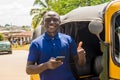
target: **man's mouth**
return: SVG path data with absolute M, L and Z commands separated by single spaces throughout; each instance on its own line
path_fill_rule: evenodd
M 49 26 L 49 28 L 55 28 L 55 26 Z

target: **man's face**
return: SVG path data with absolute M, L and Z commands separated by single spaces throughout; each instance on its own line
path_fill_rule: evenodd
M 46 13 L 44 17 L 44 24 L 45 28 L 48 33 L 53 33 L 57 32 L 57 31 L 59 27 L 60 22 L 60 18 L 58 14 L 54 12 L 51 11 L 51 12 Z

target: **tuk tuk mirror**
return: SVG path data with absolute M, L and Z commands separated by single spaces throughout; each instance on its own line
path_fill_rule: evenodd
M 103 26 L 102 21 L 98 20 L 94 20 L 90 22 L 88 28 L 91 33 L 96 35 L 99 39 L 101 41 L 102 41 L 99 35 L 100 35 L 100 34 L 103 30 Z

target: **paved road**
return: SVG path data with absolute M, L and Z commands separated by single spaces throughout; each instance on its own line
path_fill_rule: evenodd
M 13 54 L 1 55 L 0 56 L 0 80 L 29 80 L 29 75 L 26 74 L 25 69 L 26 65 L 26 61 L 28 53 L 28 51 L 20 50 L 15 50 L 17 51 L 13 51 Z

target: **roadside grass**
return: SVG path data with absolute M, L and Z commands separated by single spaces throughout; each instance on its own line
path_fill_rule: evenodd
M 21 45 L 23 46 L 17 45 L 18 46 L 12 45 L 12 50 L 29 50 L 29 48 L 30 44 L 26 44 L 28 45 Z

